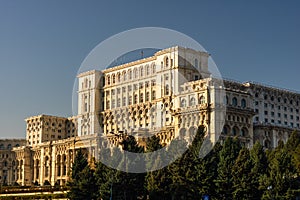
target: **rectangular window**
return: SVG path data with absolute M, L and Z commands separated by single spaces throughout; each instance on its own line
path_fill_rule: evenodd
M 268 115 L 268 111 L 264 111 L 264 114 L 267 115 Z

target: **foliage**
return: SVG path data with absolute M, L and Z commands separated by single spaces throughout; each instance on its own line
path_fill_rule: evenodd
M 266 150 L 261 144 L 255 143 L 251 149 L 246 148 L 242 148 L 238 139 L 229 137 L 222 143 L 217 143 L 214 147 L 205 157 L 201 157 L 200 152 L 204 145 L 212 145 L 205 143 L 206 135 L 203 128 L 199 127 L 193 141 L 189 146 L 184 140 L 174 139 L 171 144 L 165 147 L 162 146 L 158 137 L 154 136 L 149 139 L 145 148 L 146 152 L 154 152 L 159 150 L 161 154 L 146 154 L 144 158 L 144 164 L 150 171 L 146 174 L 138 174 L 122 172 L 111 168 L 100 162 L 97 163 L 95 170 L 90 169 L 87 161 L 82 153 L 76 154 L 76 161 L 72 167 L 71 180 L 68 184 L 70 188 L 68 196 L 71 199 L 162 199 L 168 200 L 175 199 L 202 199 L 204 195 L 209 195 L 211 199 L 294 199 L 300 196 L 300 137 L 296 132 L 292 134 L 286 144 L 280 141 L 276 149 Z M 122 149 L 117 148 L 107 151 L 103 150 L 103 153 L 112 163 L 125 166 L 126 157 L 126 153 L 121 153 L 121 151 L 141 153 L 145 150 L 138 145 L 134 137 L 129 136 L 121 143 Z M 162 168 L 163 162 L 175 160 L 169 166 Z M 177 155 L 176 160 L 171 156 Z M 137 162 L 134 159 L 129 162 Z

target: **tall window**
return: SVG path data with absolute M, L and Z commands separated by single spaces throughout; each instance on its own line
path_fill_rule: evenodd
M 138 99 L 138 97 L 135 93 L 134 98 L 134 104 L 136 104 Z
M 130 81 L 132 78 L 132 71 L 130 69 L 128 73 L 129 73 L 128 77 Z
M 144 75 L 143 71 L 143 67 L 141 65 L 140 70 L 140 76 L 143 77 Z
M 154 91 L 152 91 L 152 100 L 156 99 L 156 92 Z
M 165 91 L 166 89 L 165 94 L 168 95 L 169 95 L 169 85 L 166 85 Z
M 205 98 L 206 97 L 202 96 L 200 98 L 200 104 L 205 104 Z
M 169 59 L 170 58 L 166 57 L 165 62 L 165 66 L 168 67 L 169 65 Z
M 237 99 L 238 98 L 234 97 L 232 99 L 232 104 L 233 106 L 237 106 Z
M 149 65 L 146 65 L 146 75 L 149 75 L 150 73 L 150 69 Z
M 241 101 L 241 107 L 244 108 L 246 107 L 246 101 L 247 100 L 243 99 Z
M 152 66 L 152 73 L 156 73 L 156 67 L 154 63 Z
M 190 100 L 190 105 L 192 106 L 196 105 L 196 101 L 194 97 L 193 96 Z
M 115 82 L 115 78 L 116 80 L 115 75 L 114 73 L 112 76 L 112 82 L 114 85 Z
M 135 67 L 134 72 L 134 78 L 138 78 L 138 71 Z
M 181 101 L 181 107 L 186 107 L 186 101 L 187 100 L 183 99 Z

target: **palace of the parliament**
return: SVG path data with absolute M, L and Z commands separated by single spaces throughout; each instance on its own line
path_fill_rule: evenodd
M 33 116 L 26 119 L 26 139 L 0 140 L 0 185 L 12 185 L 16 183 L 20 185 L 31 185 L 35 183 L 42 185 L 46 183 L 65 185 L 77 150 L 84 148 L 89 150 L 88 159 L 96 158 L 103 143 L 109 146 L 118 146 L 121 139 L 120 134 L 133 134 L 139 143 L 145 142 L 145 135 L 154 134 L 158 136 L 163 145 L 169 144 L 175 137 L 181 137 L 189 140 L 189 135 L 194 134 L 198 126 L 203 125 L 206 131 L 206 136 L 214 143 L 227 137 L 237 137 L 244 146 L 251 148 L 256 141 L 260 142 L 265 148 L 275 148 L 280 141 L 286 142 L 290 134 L 295 130 L 300 131 L 300 115 L 299 111 L 300 93 L 250 82 L 243 83 L 227 80 L 221 80 L 212 76 L 208 69 L 208 53 L 176 46 L 158 51 L 152 56 L 99 71 L 95 70 L 84 72 L 78 75 L 78 106 L 77 115 L 68 118 L 55 116 L 43 115 Z

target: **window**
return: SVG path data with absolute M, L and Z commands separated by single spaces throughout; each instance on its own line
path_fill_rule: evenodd
M 152 66 L 152 73 L 156 73 L 156 67 L 154 63 Z
M 129 96 L 128 99 L 128 104 L 131 105 L 132 103 L 132 96 Z
M 169 59 L 170 58 L 166 57 L 165 62 L 165 67 L 168 67 L 169 65 Z
M 116 78 L 114 73 L 112 76 L 112 83 L 114 84 L 116 82 Z
M 200 98 L 200 104 L 205 104 L 205 98 L 206 97 L 202 96 Z
M 150 96 L 149 92 L 146 92 L 146 96 L 145 100 L 148 101 L 149 101 L 150 97 Z
M 126 97 L 123 97 L 122 100 L 122 106 L 126 106 Z
M 140 102 L 141 104 L 144 100 L 144 96 L 142 92 L 140 95 Z
M 165 90 L 166 88 L 165 94 L 168 95 L 169 95 L 169 85 L 166 85 L 166 86 Z
M 134 70 L 134 78 L 138 78 L 138 71 L 135 67 Z
M 149 65 L 146 65 L 146 75 L 150 75 L 150 69 Z
M 137 94 L 135 94 L 134 97 L 134 104 L 136 104 L 138 99 Z
M 264 103 L 264 107 L 267 108 L 268 106 L 268 104 L 266 103 Z
M 115 100 L 112 100 L 112 106 L 110 107 L 115 108 Z
M 196 101 L 194 97 L 193 96 L 190 100 L 190 105 L 192 106 L 196 105 Z
M 246 107 L 246 101 L 247 100 L 243 99 L 241 101 L 241 107 L 244 108 Z
M 141 65 L 140 70 L 140 77 L 143 77 L 144 75 L 143 67 Z
M 130 69 L 128 72 L 129 75 L 128 76 L 129 80 L 133 79 L 132 78 L 132 71 Z
M 127 79 L 127 75 L 125 70 L 123 73 L 123 80 L 126 81 Z
M 281 113 L 278 113 L 278 117 L 281 117 Z
M 268 111 L 264 111 L 264 114 L 267 115 L 268 115 Z
M 110 101 L 108 101 L 110 100 L 106 101 L 106 109 L 110 109 Z
M 110 76 L 108 74 L 107 79 L 107 85 L 110 85 Z
M 237 106 L 237 99 L 238 98 L 234 97 L 232 99 L 232 104 L 233 106 Z
M 156 99 L 156 92 L 154 91 L 152 91 L 152 100 Z
M 186 101 L 187 100 L 183 99 L 181 101 L 181 107 L 186 107 Z

